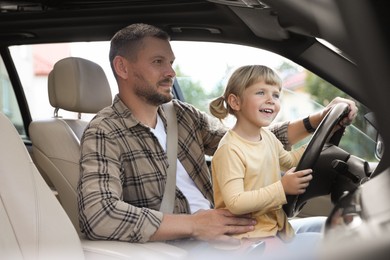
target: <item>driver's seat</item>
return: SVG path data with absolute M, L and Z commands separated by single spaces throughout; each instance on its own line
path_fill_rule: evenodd
M 54 66 L 48 77 L 48 90 L 50 103 L 54 108 L 54 117 L 49 119 L 32 121 L 29 127 L 29 132 L 32 144 L 34 158 L 38 168 L 44 176 L 47 176 L 54 186 L 57 192 L 60 201 L 76 229 L 80 234 L 78 218 L 77 191 L 77 186 L 80 170 L 79 166 L 80 154 L 80 139 L 89 121 L 80 119 L 82 113 L 96 113 L 104 107 L 111 105 L 112 101 L 112 97 L 109 84 L 103 69 L 97 64 L 91 61 L 77 57 L 69 57 L 58 61 Z M 78 113 L 79 118 L 75 119 L 65 119 L 58 115 L 59 109 Z

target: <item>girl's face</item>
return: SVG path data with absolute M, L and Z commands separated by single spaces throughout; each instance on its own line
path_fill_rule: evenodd
M 239 99 L 239 109 L 236 113 L 237 119 L 246 125 L 255 127 L 259 128 L 269 126 L 275 118 L 280 110 L 280 87 L 272 85 L 265 84 L 264 81 L 259 81 L 245 89 L 242 95 Z

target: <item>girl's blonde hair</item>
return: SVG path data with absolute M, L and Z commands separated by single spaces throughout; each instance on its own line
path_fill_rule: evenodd
M 282 81 L 278 74 L 273 70 L 267 66 L 259 65 L 248 65 L 246 66 L 242 66 L 235 70 L 229 79 L 224 93 L 223 95 L 211 101 L 209 108 L 211 114 L 216 117 L 222 120 L 229 114 L 234 115 L 234 112 L 229 105 L 227 101 L 228 95 L 233 94 L 237 96 L 237 97 L 241 97 L 245 89 L 256 83 L 263 80 L 266 84 L 276 86 L 282 87 Z

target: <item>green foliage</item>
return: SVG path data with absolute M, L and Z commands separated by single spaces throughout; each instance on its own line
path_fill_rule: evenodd
M 206 111 L 208 107 L 208 101 L 207 99 L 208 97 L 201 85 L 199 81 L 194 81 L 189 77 L 184 74 L 181 70 L 179 66 L 176 66 L 175 69 L 176 72 L 176 76 L 179 82 L 181 90 L 183 93 L 186 102 L 187 102 L 193 105 L 203 111 Z
M 367 122 L 364 118 L 364 116 L 369 110 L 363 105 L 356 101 L 355 101 L 359 112 L 353 123 L 354 127 L 348 127 L 345 131 L 349 134 L 345 134 L 341 141 L 341 145 L 345 150 L 350 151 L 355 155 L 368 160 L 375 160 L 374 155 L 375 143 L 371 140 L 375 138 L 376 131 Z M 354 100 L 350 96 L 314 74 L 308 71 L 305 84 L 305 91 L 311 95 L 311 99 L 324 106 L 328 105 L 335 97 L 341 97 Z M 367 132 L 368 136 L 362 134 Z
M 218 82 L 216 86 L 207 86 L 211 88 L 211 92 L 206 92 L 200 81 L 193 81 L 191 77 L 187 76 L 186 74 L 182 72 L 179 66 L 176 66 L 175 68 L 177 80 L 179 81 L 180 87 L 185 99 L 185 101 L 193 105 L 202 111 L 209 112 L 209 104 L 212 99 L 223 94 L 224 88 L 224 84 L 223 86 L 222 80 Z
M 309 72 L 307 72 L 306 82 L 305 87 L 306 92 L 310 93 L 313 100 L 317 101 L 316 102 L 325 106 L 328 104 L 337 96 L 345 98 L 349 98 L 345 93 L 339 90 L 330 84 L 319 77 Z
M 324 80 L 310 72 L 307 72 L 307 75 L 305 85 L 305 91 L 311 95 L 311 99 L 324 106 L 328 105 L 334 98 L 339 97 L 345 98 L 353 100 L 353 98 L 348 95 Z M 354 122 L 354 125 L 360 129 L 364 129 L 367 127 L 367 123 L 363 116 L 369 111 L 365 106 L 356 101 L 357 107 L 358 107 L 359 113 Z

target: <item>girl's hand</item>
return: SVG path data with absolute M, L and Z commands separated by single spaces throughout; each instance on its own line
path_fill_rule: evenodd
M 312 174 L 311 176 L 312 171 L 311 169 L 307 169 L 295 172 L 295 167 L 288 171 L 283 175 L 281 180 L 284 190 L 287 195 L 298 195 L 304 193 L 309 185 L 309 183 L 312 179 Z

